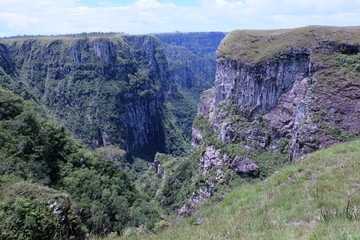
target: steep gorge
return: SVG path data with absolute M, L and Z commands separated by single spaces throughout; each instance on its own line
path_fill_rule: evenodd
M 320 27 L 312 26 L 290 30 L 256 31 L 237 30 L 229 33 L 221 43 L 217 51 L 217 64 L 213 57 L 215 46 L 223 37 L 223 33 L 193 34 L 160 34 L 153 36 L 131 36 L 125 35 L 70 37 L 53 37 L 14 39 L 4 39 L 0 45 L 0 70 L 1 86 L 36 100 L 55 121 L 64 125 L 76 136 L 93 148 L 111 145 L 119 146 L 132 154 L 140 153 L 155 159 L 153 167 L 137 178 L 137 185 L 149 195 L 152 200 L 166 209 L 185 215 L 200 202 L 215 195 L 221 200 L 224 192 L 242 184 L 253 181 L 254 177 L 265 178 L 277 170 L 287 162 L 295 161 L 306 154 L 336 143 L 359 138 L 360 134 L 360 82 L 360 31 L 358 27 Z M 211 76 L 215 75 L 215 65 L 217 65 L 215 86 L 201 94 L 197 117 L 193 123 L 198 96 L 206 88 L 211 87 Z M 192 136 L 192 151 L 188 155 L 189 141 Z M 156 152 L 169 153 L 182 157 L 174 157 Z
M 26 88 L 36 100 L 54 120 L 66 126 L 72 134 L 93 148 L 109 145 L 116 145 L 132 153 L 140 152 L 145 156 L 152 156 L 157 152 L 184 154 L 189 148 L 191 123 L 195 115 L 196 103 L 200 93 L 210 85 L 215 69 L 215 59 L 197 59 L 204 64 L 198 65 L 195 60 L 196 69 L 185 67 L 180 62 L 191 62 L 195 56 L 189 49 L 160 41 L 156 36 L 142 35 L 114 35 L 90 36 L 76 36 L 3 39 L 1 46 L 1 64 L 3 75 L 2 86 L 18 91 L 22 88 Z M 212 39 L 211 45 L 214 50 L 222 39 L 220 34 L 217 39 L 213 39 L 205 33 L 200 33 L 194 38 Z M 176 55 L 175 48 L 179 48 L 187 54 L 180 55 L 181 61 L 171 61 Z M 177 84 L 186 76 L 187 85 Z M 162 38 L 171 38 L 171 34 L 162 34 Z M 190 93 L 196 84 L 196 94 Z M 181 68 L 180 72 L 170 69 Z M 203 86 L 203 81 L 208 84 Z M 200 74 L 202 83 L 199 79 Z

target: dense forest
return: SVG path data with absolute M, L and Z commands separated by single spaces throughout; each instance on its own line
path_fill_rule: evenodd
M 86 233 L 105 235 L 111 232 L 120 232 L 127 226 L 138 226 L 146 223 L 150 228 L 159 219 L 160 211 L 155 205 L 151 203 L 149 197 L 139 192 L 123 171 L 122 167 L 126 159 L 120 155 L 116 161 L 108 159 L 93 151 L 89 150 L 67 134 L 63 127 L 58 127 L 44 117 L 40 108 L 30 101 L 26 101 L 9 91 L 0 89 L 1 129 L 1 184 L 1 239 L 75 239 L 83 239 Z

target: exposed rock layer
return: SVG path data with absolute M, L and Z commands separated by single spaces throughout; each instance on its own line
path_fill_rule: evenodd
M 360 27 L 343 28 L 319 27 L 315 26 L 291 30 L 271 31 L 267 33 L 260 31 L 233 31 L 225 37 L 217 51 L 218 56 L 215 86 L 202 94 L 198 110 L 198 116 L 193 129 L 193 148 L 202 154 L 198 160 L 200 165 L 200 172 L 208 175 L 208 179 L 203 186 L 197 189 L 190 200 L 190 206 L 214 194 L 219 183 L 214 176 L 214 170 L 223 171 L 223 166 L 228 165 L 230 169 L 245 177 L 271 168 L 270 164 L 278 165 L 276 158 L 269 164 L 267 158 L 259 157 L 256 163 L 267 168 L 262 169 L 245 156 L 236 155 L 231 160 L 228 156 L 237 152 L 250 153 L 247 155 L 282 156 L 278 161 L 282 161 L 287 157 L 288 161 L 294 161 L 303 155 L 338 142 L 349 140 L 360 137 L 360 90 L 359 77 Z M 208 119 L 209 125 L 204 119 Z
M 359 92 L 358 77 L 358 71 L 341 70 L 340 58 L 349 59 L 349 63 L 358 64 L 360 33 L 359 28 L 346 28 L 309 27 L 294 30 L 274 31 L 267 35 L 260 32 L 235 31 L 229 34 L 222 42 L 217 52 L 218 57 L 215 87 L 202 95 L 198 114 L 209 117 L 214 131 L 218 133 L 219 139 L 227 143 L 243 143 L 246 148 L 270 151 L 289 151 L 289 160 L 297 159 L 304 154 L 349 138 L 333 135 L 334 131 L 344 135 L 355 137 L 359 135 L 360 128 L 358 124 L 352 124 L 345 119 L 351 118 L 355 122 L 360 122 L 358 110 L 354 109 L 355 105 L 359 106 L 358 96 L 355 92 Z M 329 109 L 337 115 L 338 121 L 334 121 L 329 117 L 321 119 L 319 104 L 325 109 Z M 229 111 L 229 106 L 237 106 L 236 111 Z M 243 117 L 239 120 L 234 120 L 233 114 Z M 195 136 L 202 135 L 198 128 Z M 336 81 L 341 83 L 342 87 L 336 86 Z M 348 64 L 342 67 L 351 68 Z M 194 141 L 200 142 L 195 137 Z

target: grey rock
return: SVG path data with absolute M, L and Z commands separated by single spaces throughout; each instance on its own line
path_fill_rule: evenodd
M 214 180 L 215 183 L 217 183 L 221 181 L 222 179 L 223 181 L 224 175 L 224 171 L 221 169 L 217 169 L 216 176 Z
M 189 215 L 190 210 L 189 209 L 186 205 L 185 203 L 179 210 L 178 208 L 177 214 L 181 216 L 185 216 Z
M 161 166 L 161 163 L 157 160 L 155 159 L 153 163 L 153 164 L 156 174 L 158 178 L 163 179 L 165 178 L 165 173 Z
M 221 125 L 220 132 L 219 137 L 220 135 L 220 140 L 227 143 L 232 143 L 233 141 L 234 133 L 231 128 L 231 124 L 227 122 L 223 122 Z
M 203 222 L 204 218 L 204 215 L 201 215 L 194 224 L 195 225 L 199 225 Z
M 201 168 L 203 173 L 205 173 L 215 166 L 221 166 L 225 165 L 224 157 L 221 154 L 220 150 L 218 149 L 216 149 L 212 146 L 207 146 L 205 151 L 203 154 L 203 155 L 200 160 L 200 168 Z
M 239 155 L 235 156 L 230 166 L 231 169 L 239 174 L 243 177 L 255 176 L 257 175 L 259 171 L 259 167 L 253 162 L 248 158 L 239 156 L 237 156 Z
M 203 202 L 204 200 L 209 198 L 212 197 L 215 189 L 215 183 L 216 182 L 207 180 L 204 185 L 204 186 L 199 187 L 193 192 L 193 196 L 188 200 L 190 204 L 190 206 L 195 207 L 199 202 Z
M 262 63 L 251 65 L 237 61 L 227 60 L 219 60 L 217 68 L 215 87 L 215 106 L 219 105 L 223 100 L 228 99 L 232 100 L 244 111 L 256 112 L 264 114 L 268 112 L 277 105 L 279 97 L 285 92 L 289 91 L 294 83 L 308 76 L 309 74 L 309 57 L 310 53 L 309 50 L 301 50 L 290 49 L 288 53 L 289 58 L 279 61 L 267 62 L 265 65 Z
M 200 129 L 197 129 L 193 127 L 192 130 L 192 144 L 191 144 L 193 148 L 197 147 L 199 146 L 201 141 L 203 138 L 202 133 Z
M 213 119 L 214 115 L 215 103 L 215 88 L 211 88 L 203 93 L 200 98 L 200 102 L 198 108 L 198 113 L 202 115 L 209 116 L 210 119 Z

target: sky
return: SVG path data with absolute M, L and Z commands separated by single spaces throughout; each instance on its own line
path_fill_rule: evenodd
M 50 35 L 87 32 L 121 32 L 131 34 L 171 32 L 219 31 L 228 32 L 235 29 L 268 29 L 291 28 L 313 25 L 349 26 L 360 25 L 360 0 L 218 0 L 89 0 L 0 0 L 0 37 L 4 37 L 20 35 Z

